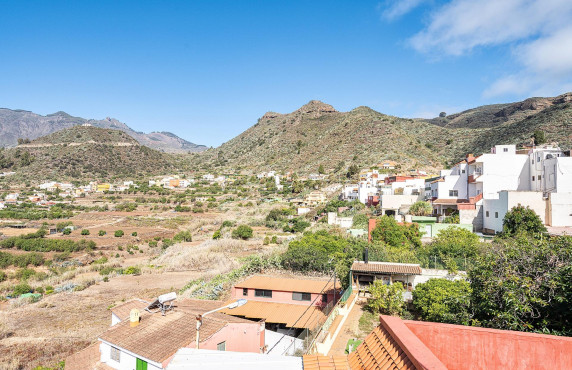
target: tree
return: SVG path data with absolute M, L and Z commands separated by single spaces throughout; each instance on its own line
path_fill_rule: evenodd
M 422 320 L 463 325 L 469 325 L 472 323 L 471 298 L 471 289 L 470 285 L 467 281 L 461 280 L 453 281 L 445 279 L 431 279 L 424 283 L 418 284 L 413 292 L 413 305 Z
M 517 206 L 512 208 L 509 212 L 507 212 L 503 220 L 503 235 L 508 236 L 513 236 L 520 233 L 524 233 L 536 236 L 537 237 L 542 234 L 547 232 L 547 230 L 539 216 L 531 209 L 518 204 Z
M 481 243 L 478 236 L 470 231 L 456 226 L 451 226 L 440 231 L 430 244 L 426 245 L 422 248 L 426 258 L 430 259 L 434 256 L 438 257 L 445 263 L 445 267 L 452 272 L 456 272 L 459 265 L 468 259 L 471 263 L 475 259 L 480 252 L 481 248 Z
M 313 233 L 306 233 L 301 239 L 290 242 L 288 249 L 282 258 L 283 264 L 286 268 L 297 271 L 309 271 L 328 272 L 332 270 L 331 260 L 332 261 L 335 253 L 342 253 L 346 244 L 345 239 L 331 234 L 324 230 Z
M 320 174 L 324 174 L 325 172 L 324 166 L 321 164 L 318 169 L 318 173 Z
M 372 240 L 383 242 L 394 247 L 414 247 L 416 248 L 421 246 L 421 236 L 417 224 L 413 224 L 406 226 L 399 225 L 393 217 L 387 216 L 383 216 L 377 219 L 376 227 L 372 232 Z
M 569 336 L 572 335 L 572 256 L 572 236 L 547 237 L 540 240 L 524 234 L 520 234 L 514 238 L 498 238 L 477 261 L 475 267 L 468 272 L 472 290 L 471 296 L 476 318 L 482 326 L 501 329 L 538 332 Z
M 347 178 L 352 178 L 359 173 L 359 168 L 356 164 L 352 164 L 348 169 L 347 176 Z
M 253 229 L 247 225 L 239 225 L 237 228 L 232 231 L 232 238 L 237 239 L 241 239 L 246 240 L 252 237 L 253 235 Z
M 191 242 L 192 240 L 192 235 L 190 231 L 182 231 L 178 233 L 173 237 L 173 239 L 174 241 L 179 242 Z
M 546 140 L 544 131 L 540 130 L 535 130 L 533 134 L 534 144 L 537 145 L 545 144 Z
M 440 112 L 439 117 L 442 118 L 446 117 L 446 112 Z
M 425 201 L 416 201 L 409 209 L 409 213 L 416 216 L 424 216 L 432 214 L 433 209 L 430 203 Z
M 368 308 L 375 313 L 379 313 L 387 315 L 398 316 L 402 314 L 405 306 L 405 302 L 403 298 L 403 294 L 405 290 L 401 283 L 396 283 L 388 285 L 384 284 L 382 280 L 376 280 L 370 287 L 371 298 L 368 303 Z

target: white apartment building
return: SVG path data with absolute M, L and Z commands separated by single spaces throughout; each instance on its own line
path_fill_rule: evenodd
M 515 145 L 496 145 L 490 152 L 474 158 L 471 154 L 462 161 L 456 164 L 451 170 L 432 182 L 430 193 L 435 215 L 446 215 L 458 210 L 462 223 L 472 223 L 475 229 L 492 233 L 502 231 L 502 221 L 505 215 L 510 209 L 519 204 L 531 207 L 548 226 L 572 226 L 571 204 L 568 193 L 572 194 L 572 158 L 557 146 L 553 144 L 540 146 L 529 149 L 517 150 Z

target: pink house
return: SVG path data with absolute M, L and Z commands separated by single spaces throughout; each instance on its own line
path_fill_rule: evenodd
M 307 306 L 312 305 L 322 307 L 322 308 L 340 297 L 340 285 L 335 286 L 334 280 L 316 280 L 302 279 L 280 278 L 264 276 L 253 276 L 242 282 L 235 285 L 232 289 L 231 295 L 235 299 L 246 299 L 250 301 L 255 301 L 302 305 Z

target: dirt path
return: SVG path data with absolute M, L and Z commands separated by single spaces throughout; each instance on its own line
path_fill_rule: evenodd
M 359 320 L 362 315 L 363 311 L 363 304 L 358 300 L 350 312 L 349 315 L 344 324 L 344 326 L 338 335 L 331 348 L 327 356 L 336 355 L 344 355 L 347 343 L 349 339 L 355 338 L 359 337 L 360 330 L 359 329 Z

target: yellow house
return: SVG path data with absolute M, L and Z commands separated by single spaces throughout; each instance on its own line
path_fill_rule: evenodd
M 107 183 L 102 183 L 104 184 L 97 184 L 96 191 L 97 192 L 99 192 L 110 191 L 111 187 L 111 184 Z

